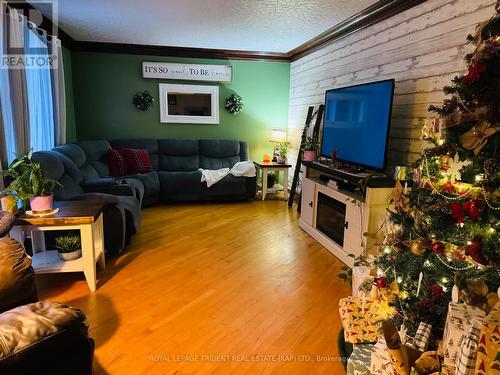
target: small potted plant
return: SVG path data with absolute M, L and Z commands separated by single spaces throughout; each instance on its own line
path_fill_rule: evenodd
M 275 185 L 276 181 L 276 174 L 274 172 L 270 172 L 268 173 L 267 184 L 267 188 L 271 188 Z
M 29 199 L 31 210 L 35 213 L 50 213 L 53 209 L 53 191 L 58 182 L 47 177 L 45 172 L 40 163 L 32 161 L 32 151 L 30 150 L 27 154 L 18 156 L 8 167 L 8 169 L 2 172 L 2 175 L 11 179 L 10 183 L 3 193 L 14 197 L 23 202 L 23 206 L 26 206 L 26 203 Z
M 279 154 L 277 158 L 277 162 L 280 164 L 285 164 L 287 161 L 288 148 L 290 144 L 290 142 L 282 142 L 278 144 L 278 150 Z
M 17 201 L 16 197 L 12 195 L 8 194 L 5 193 L 7 192 L 2 192 L 0 198 L 0 202 L 1 210 L 4 211 L 10 212 L 14 214 L 18 213 Z
M 319 148 L 319 143 L 317 138 L 313 137 L 307 137 L 304 144 L 303 151 L 303 160 L 306 161 L 315 161 L 317 158 L 317 156 Z
M 81 257 L 82 253 L 80 236 L 77 234 L 67 235 L 59 236 L 55 238 L 55 246 L 58 250 L 58 255 L 62 260 L 67 261 L 75 260 Z

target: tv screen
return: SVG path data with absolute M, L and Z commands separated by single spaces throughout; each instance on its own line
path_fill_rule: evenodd
M 394 80 L 386 80 L 377 82 L 335 89 L 327 90 L 325 98 L 325 108 L 321 149 L 321 154 L 325 157 L 331 157 L 334 150 L 338 159 L 371 168 L 384 169 L 386 157 L 386 146 L 391 115 L 392 100 L 394 87 Z

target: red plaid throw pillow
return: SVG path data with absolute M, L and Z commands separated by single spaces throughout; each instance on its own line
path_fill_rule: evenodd
M 123 176 L 127 174 L 127 166 L 125 158 L 121 151 L 116 149 L 108 149 L 108 163 L 110 170 L 111 175 L 115 177 Z
M 131 174 L 145 173 L 153 170 L 150 158 L 148 153 L 146 149 L 136 149 L 123 148 L 121 151 L 125 157 L 128 173 Z

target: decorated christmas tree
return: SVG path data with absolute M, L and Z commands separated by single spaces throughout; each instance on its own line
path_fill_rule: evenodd
M 375 261 L 378 272 L 375 282 L 379 289 L 385 288 L 392 296 L 390 300 L 396 311 L 394 320 L 399 324 L 404 322 L 409 334 L 414 334 L 420 322 L 432 323 L 434 338 L 442 337 L 449 302 L 453 300 L 476 306 L 488 312 L 498 300 L 497 291 L 500 285 L 500 198 L 500 141 L 500 69 L 500 16 L 497 3 L 497 15 L 478 27 L 476 35 L 469 35 L 468 40 L 473 46 L 473 51 L 464 57 L 468 67 L 463 75 L 455 77 L 443 90 L 447 97 L 442 106 L 432 106 L 428 109 L 435 117 L 425 123 L 422 130 L 422 138 L 427 145 L 412 171 L 413 184 L 398 183 L 393 198 L 394 208 L 390 212 L 385 241 Z

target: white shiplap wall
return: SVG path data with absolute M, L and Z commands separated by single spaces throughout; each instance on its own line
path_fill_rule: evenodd
M 388 150 L 388 160 L 391 165 L 407 164 L 414 161 L 419 155 L 421 148 L 419 139 L 421 126 L 424 120 L 431 116 L 427 111 L 428 104 L 441 103 L 444 96 L 441 90 L 456 74 L 462 73 L 465 68 L 463 57 L 471 47 L 466 44 L 466 35 L 474 32 L 477 24 L 486 20 L 494 14 L 494 0 L 430 0 L 384 21 L 361 30 L 334 42 L 313 53 L 295 61 L 291 65 L 288 135 L 292 144 L 289 154 L 290 162 L 295 162 L 303 126 L 308 106 L 323 103 L 325 90 L 361 83 L 393 78 L 396 82 L 391 129 Z

